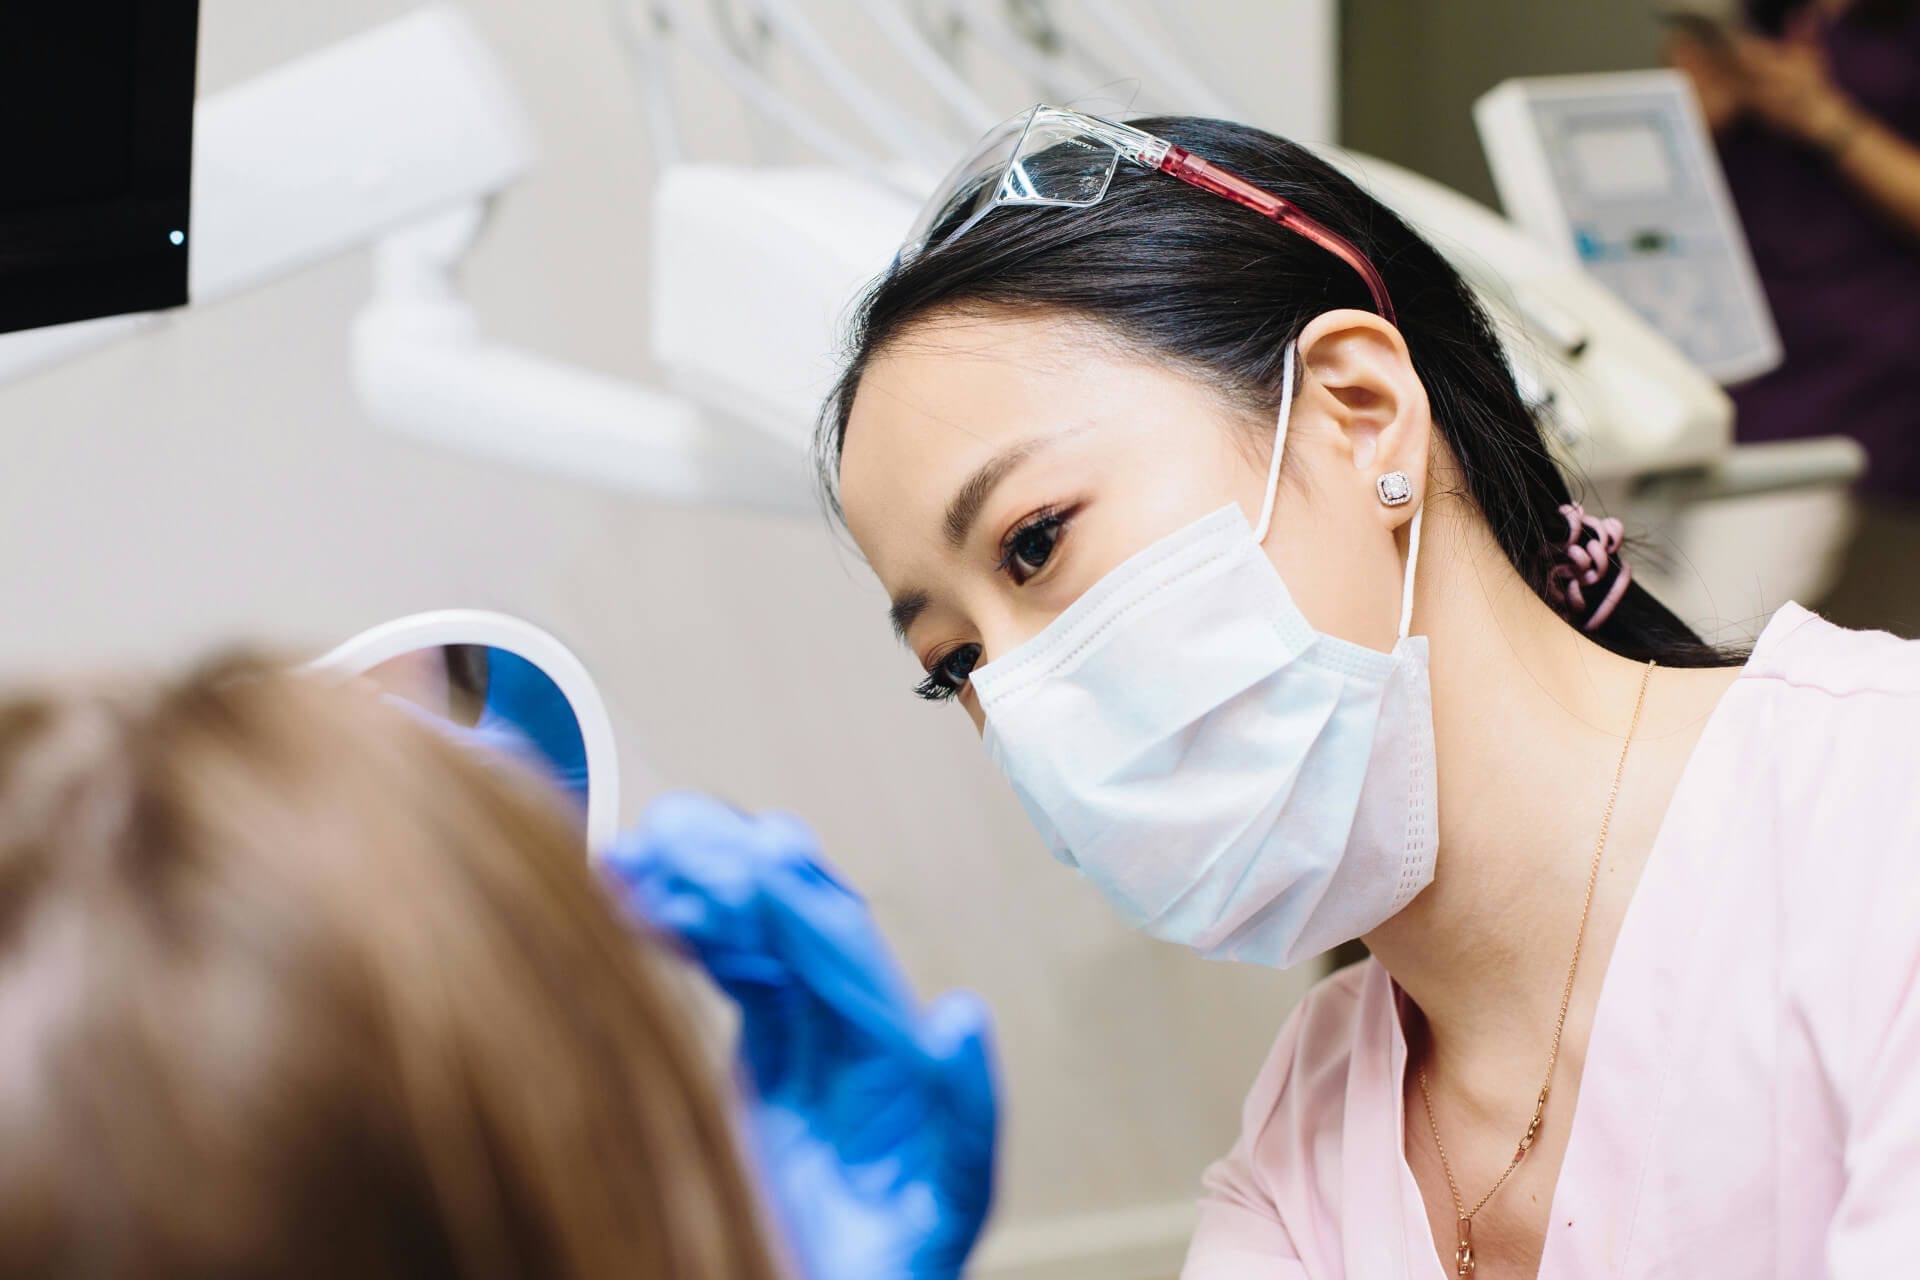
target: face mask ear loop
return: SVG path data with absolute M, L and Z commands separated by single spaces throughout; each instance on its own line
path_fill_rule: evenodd
M 1270 529 L 1277 493 L 1277 487 L 1285 444 L 1288 433 L 1294 393 L 1295 348 L 1291 341 L 1285 350 L 1283 360 L 1283 397 L 1279 411 L 1263 506 L 1254 534 L 1257 543 L 1263 543 Z
M 1402 608 L 1399 629 L 1399 638 L 1404 639 L 1409 636 L 1413 609 L 1416 571 L 1420 548 L 1424 503 L 1415 512 L 1410 526 L 1408 555 L 1404 578 Z

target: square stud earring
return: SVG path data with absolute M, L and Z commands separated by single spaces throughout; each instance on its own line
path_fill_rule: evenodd
M 1406 473 L 1399 471 L 1392 471 L 1377 477 L 1377 488 L 1380 500 L 1385 506 L 1394 507 L 1404 505 L 1412 499 L 1412 488 L 1410 480 Z

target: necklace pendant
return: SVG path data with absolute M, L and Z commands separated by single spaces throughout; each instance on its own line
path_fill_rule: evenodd
M 1459 1219 L 1458 1224 L 1458 1233 L 1459 1239 L 1456 1251 L 1456 1276 L 1466 1280 L 1475 1274 L 1476 1265 L 1471 1244 L 1471 1219 Z

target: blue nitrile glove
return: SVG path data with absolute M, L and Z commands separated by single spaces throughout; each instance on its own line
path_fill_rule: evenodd
M 781 814 L 752 818 L 706 797 L 680 793 L 659 800 L 605 861 L 634 915 L 685 945 L 742 1011 L 740 1056 L 745 1075 L 748 1130 L 765 1184 L 810 1280 L 956 1280 L 982 1228 L 991 1203 L 996 1133 L 996 1102 L 986 1010 L 970 993 L 952 993 L 921 1009 L 898 970 L 864 903 L 823 866 L 815 839 L 802 823 Z

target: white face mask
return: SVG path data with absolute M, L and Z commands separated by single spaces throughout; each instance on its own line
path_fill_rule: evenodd
M 1412 523 L 1399 640 L 1390 655 L 1313 631 L 1261 547 L 1269 528 L 1292 402 L 1293 354 L 1291 348 L 1263 512 L 1256 530 L 1232 504 L 1147 547 L 1107 575 L 1032 640 L 970 675 L 986 717 L 986 745 L 1055 854 L 1092 881 L 1131 926 L 1210 956 L 1285 968 L 1370 931 L 1409 903 L 1432 879 L 1437 844 L 1434 745 L 1425 637 L 1408 637 L 1421 514 Z

